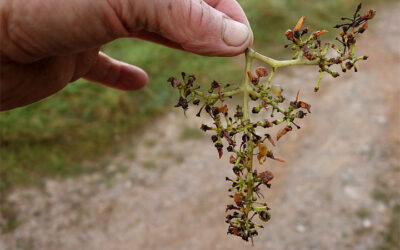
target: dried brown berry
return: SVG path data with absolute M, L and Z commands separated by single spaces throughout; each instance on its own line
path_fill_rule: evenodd
M 268 222 L 270 220 L 271 216 L 269 212 L 265 211 L 261 211 L 259 214 L 260 221 L 261 220 L 265 222 Z
M 285 33 L 286 38 L 287 36 L 287 39 L 292 41 L 294 39 L 294 35 L 293 31 L 289 29 L 289 31 L 288 29 Z
M 234 164 L 236 162 L 236 158 L 232 155 L 231 155 L 229 160 L 231 164 Z
M 240 204 L 242 203 L 243 199 L 243 195 L 239 193 L 235 193 L 234 196 L 234 202 L 239 205 Z
M 259 77 L 264 77 L 268 76 L 268 73 L 266 68 L 264 67 L 258 67 L 255 72 L 257 73 L 255 74 Z

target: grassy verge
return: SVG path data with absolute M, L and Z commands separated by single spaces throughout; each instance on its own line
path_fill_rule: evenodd
M 395 149 L 388 151 L 393 153 L 393 155 L 389 155 L 393 160 L 394 164 L 392 165 L 392 169 L 386 170 L 388 171 L 378 176 L 375 189 L 372 194 L 373 199 L 382 203 L 386 205 L 390 211 L 390 220 L 384 231 L 382 233 L 380 237 L 380 243 L 373 249 L 378 250 L 392 250 L 397 249 L 400 245 L 400 194 L 397 183 L 394 180 L 399 177 L 400 169 L 397 164 L 399 157 L 395 154 L 398 150 Z M 393 147 L 394 147 L 396 147 L 395 143 Z
M 104 161 L 103 155 L 109 155 L 127 145 L 130 140 L 128 135 L 152 121 L 164 111 L 166 107 L 170 108 L 171 92 L 165 81 L 171 75 L 177 75 L 181 71 L 196 73 L 201 82 L 208 82 L 213 79 L 229 82 L 241 79 L 241 71 L 236 61 L 228 58 L 208 58 L 177 51 L 141 41 L 126 39 L 121 39 L 102 48 L 106 53 L 116 58 L 143 68 L 149 73 L 150 79 L 148 87 L 138 92 L 122 92 L 106 88 L 89 82 L 79 81 L 72 83 L 62 91 L 53 96 L 35 104 L 0 114 L 0 194 L 8 192 L 12 187 L 40 183 L 49 176 L 56 177 L 70 176 L 99 169 Z M 285 40 L 284 31 L 295 24 L 300 16 L 306 15 L 308 19 L 307 25 L 318 29 L 332 26 L 342 14 L 351 12 L 358 1 L 347 1 L 343 0 L 333 1 L 320 0 L 316 1 L 294 0 L 240 0 L 252 24 L 256 39 L 255 47 L 264 53 L 281 57 Z M 85 161 L 96 162 L 89 166 Z
M 391 220 L 384 233 L 383 234 L 383 243 L 375 249 L 378 250 L 393 250 L 397 249 L 400 245 L 400 203 L 399 203 L 394 206 L 394 207 L 392 211 Z

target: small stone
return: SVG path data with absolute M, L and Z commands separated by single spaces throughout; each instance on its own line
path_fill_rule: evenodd
M 299 224 L 296 226 L 296 230 L 301 233 L 304 233 L 306 230 L 305 226 L 301 224 Z
M 372 225 L 371 221 L 368 219 L 364 219 L 362 223 L 363 227 L 366 228 L 370 228 Z
M 132 185 L 131 181 L 126 181 L 125 184 L 125 188 L 128 188 L 129 189 Z
M 385 124 L 387 120 L 386 117 L 382 116 L 377 116 L 376 118 L 376 122 L 379 124 Z
M 342 174 L 342 179 L 347 182 L 348 182 L 352 181 L 354 176 L 353 175 L 353 174 L 347 171 L 343 173 Z
M 358 191 L 357 191 L 355 187 L 350 186 L 346 186 L 344 189 L 344 193 L 349 197 L 354 199 L 358 199 L 359 197 Z
M 386 210 L 386 205 L 382 203 L 379 203 L 377 207 L 377 211 L 381 213 L 384 213 Z
M 371 146 L 372 145 L 365 144 L 361 146 L 359 150 L 360 150 L 360 153 L 365 154 L 366 154 L 370 153 L 372 149 Z

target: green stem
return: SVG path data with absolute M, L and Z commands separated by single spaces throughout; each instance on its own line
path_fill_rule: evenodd
M 311 61 L 303 59 L 303 57 L 301 53 L 298 58 L 293 60 L 281 60 L 283 61 L 273 59 L 269 57 L 263 55 L 257 52 L 250 48 L 249 47 L 248 52 L 249 56 L 253 58 L 263 62 L 269 65 L 274 68 L 284 67 L 288 66 L 299 65 L 317 65 L 319 64 L 319 60 L 313 60 Z
M 253 59 L 250 54 L 250 52 L 253 50 L 250 48 L 249 47 L 246 51 L 245 55 L 246 57 L 246 62 L 244 79 L 240 89 L 241 89 L 243 96 L 243 115 L 244 121 L 247 121 L 249 118 L 249 91 L 252 91 L 252 89 L 250 85 L 250 80 L 247 74 L 247 72 L 251 72 L 252 63 Z
M 351 44 L 350 47 L 350 57 L 353 58 L 354 57 L 355 49 L 355 44 Z
M 246 123 L 249 118 L 249 93 L 254 92 L 251 86 L 250 80 L 246 72 L 251 72 L 252 62 L 254 57 L 252 56 L 254 52 L 250 47 L 246 51 L 246 59 L 245 74 L 243 82 L 241 88 L 243 92 L 243 108 L 244 120 Z M 254 144 L 252 138 L 250 137 L 248 144 L 247 154 L 248 160 L 247 176 L 246 175 L 247 188 L 246 203 L 245 212 L 247 216 L 251 210 L 251 207 L 253 195 L 253 191 L 254 183 L 252 167 L 253 167 L 253 158 Z
M 247 176 L 246 181 L 247 179 L 247 185 L 246 206 L 245 210 L 247 216 L 251 210 L 252 207 L 251 207 L 253 196 L 254 181 L 252 168 L 253 164 L 253 158 L 254 144 L 252 140 L 249 140 L 248 147 L 249 145 L 248 151 L 248 155 L 249 159 Z
M 271 100 L 265 99 L 262 100 L 264 101 L 268 104 L 272 106 L 281 113 L 283 113 L 284 115 L 285 111 L 286 110 L 284 110 L 275 102 Z
M 353 60 L 353 64 L 355 64 L 357 61 L 362 60 L 366 60 L 365 57 L 361 56 L 362 57 L 358 57 Z
M 198 96 L 205 98 L 214 99 L 218 99 L 221 97 L 217 94 L 206 94 L 200 91 L 196 90 L 193 92 Z M 228 97 L 236 95 L 242 92 L 242 89 L 240 88 L 239 88 L 229 91 L 223 93 L 223 97 Z
M 247 73 L 251 71 L 252 62 L 254 58 L 255 59 L 265 63 L 272 67 L 272 70 L 265 87 L 269 86 L 271 82 L 275 72 L 278 68 L 296 65 L 320 65 L 320 60 L 318 59 L 310 61 L 303 58 L 302 52 L 297 59 L 291 60 L 276 60 L 272 58 L 263 55 L 257 52 L 251 48 L 248 48 L 245 53 L 246 57 L 246 67 L 245 76 L 242 84 L 239 88 L 229 91 L 223 93 L 223 97 L 230 97 L 242 93 L 244 97 L 243 100 L 243 109 L 248 111 L 248 102 L 249 98 L 248 94 L 253 92 L 250 83 Z M 218 99 L 221 97 L 217 94 L 206 94 L 197 90 L 193 92 L 198 96 L 205 98 L 212 99 Z M 322 63 L 327 66 L 335 63 L 325 61 L 327 62 Z M 244 118 L 248 120 L 248 112 L 244 112 Z M 362 57 L 355 59 L 355 62 L 364 58 Z M 344 60 L 351 58 L 350 56 L 344 58 Z M 331 71 L 327 73 L 332 73 Z
M 272 69 L 269 77 L 265 86 L 265 88 L 269 87 L 271 83 L 273 77 L 275 73 L 276 69 L 275 67 L 272 67 Z
M 323 75 L 323 71 L 321 70 L 320 69 L 320 73 L 317 83 L 315 87 L 315 91 L 319 90 L 320 83 Z

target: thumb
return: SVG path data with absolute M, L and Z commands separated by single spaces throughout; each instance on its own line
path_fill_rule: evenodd
M 239 4 L 234 0 L 208 0 L 204 1 L 194 0 L 166 0 L 160 1 L 154 0 L 144 1 L 122 0 L 121 10 L 116 9 L 127 29 L 131 31 L 131 36 L 164 44 L 173 47 L 178 48 L 198 54 L 212 56 L 233 56 L 241 53 L 249 46 L 252 41 L 252 33 L 245 15 Z M 133 6 L 133 9 L 126 8 L 126 6 Z

